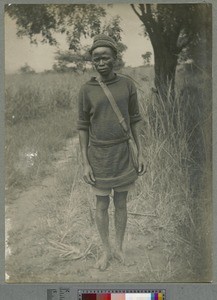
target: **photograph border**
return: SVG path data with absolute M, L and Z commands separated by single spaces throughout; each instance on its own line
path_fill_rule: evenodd
M 203 3 L 211 3 L 213 7 L 213 58 L 212 62 L 213 68 L 213 97 L 212 106 L 213 120 L 212 124 L 213 134 L 212 140 L 213 144 L 213 180 L 213 246 L 213 279 L 211 283 L 149 283 L 122 283 L 118 284 L 92 283 L 85 283 L 77 284 L 73 283 L 33 284 L 11 284 L 5 283 L 4 261 L 5 245 L 5 219 L 4 212 L 5 208 L 4 197 L 4 143 L 5 139 L 4 124 L 4 37 L 4 5 L 7 4 L 63 4 L 73 4 L 77 3 L 81 4 L 90 3 L 98 4 L 115 3 L 137 3 L 145 1 L 113 1 L 98 0 L 92 1 L 82 0 L 78 1 L 48 0 L 41 1 L 31 0 L 16 0 L 12 1 L 6 0 L 0 2 L 0 66 L 1 71 L 0 78 L 0 166 L 1 173 L 0 176 L 0 294 L 4 300 L 35 299 L 46 300 L 47 289 L 67 287 L 70 288 L 70 299 L 76 300 L 78 290 L 87 289 L 138 289 L 166 289 L 166 299 L 170 300 L 199 299 L 217 299 L 217 216 L 217 186 L 216 182 L 217 178 L 217 94 L 217 67 L 214 63 L 217 59 L 217 2 L 214 0 L 207 1 L 201 0 L 196 1 L 192 0 L 166 1 L 168 0 L 146 1 L 144 3 L 160 3 L 164 4 L 168 3 L 172 4 Z

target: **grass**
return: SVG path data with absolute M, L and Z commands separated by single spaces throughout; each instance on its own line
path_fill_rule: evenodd
M 135 68 L 127 68 L 122 71 L 134 79 L 137 87 L 141 111 L 143 119 L 141 138 L 144 146 L 144 154 L 149 166 L 147 174 L 137 181 L 135 190 L 129 195 L 128 206 L 129 211 L 126 238 L 130 243 L 136 242 L 144 251 L 144 261 L 140 265 L 136 277 L 128 276 L 130 281 L 173 281 L 210 281 L 210 254 L 211 169 L 211 137 L 210 132 L 211 96 L 207 79 L 199 74 L 185 73 L 184 77 L 181 70 L 177 75 L 176 94 L 175 100 L 168 98 L 165 103 L 150 90 L 153 85 L 153 68 Z M 16 282 L 22 278 L 30 281 L 41 280 L 41 270 L 49 273 L 53 261 L 57 265 L 64 266 L 65 273 L 56 275 L 55 280 L 61 279 L 61 274 L 67 281 L 67 272 L 70 272 L 69 261 L 76 261 L 79 257 L 81 261 L 96 260 L 100 253 L 99 241 L 94 220 L 94 198 L 89 189 L 83 182 L 79 146 L 75 138 L 67 150 L 73 153 L 63 164 L 56 169 L 51 168 L 55 158 L 58 163 L 58 152 L 65 146 L 66 138 L 76 137 L 76 99 L 79 86 L 89 78 L 89 74 L 82 76 L 70 74 L 48 74 L 46 75 L 33 75 L 29 77 L 15 76 L 8 78 L 6 88 L 6 180 L 9 204 L 15 201 L 9 196 L 15 187 L 24 190 L 36 181 L 41 181 L 52 172 L 54 183 L 49 189 L 49 193 L 39 198 L 35 212 L 39 217 L 38 226 L 31 228 L 31 236 L 26 233 L 29 239 L 29 248 L 33 251 L 36 264 L 32 267 L 32 253 L 25 256 L 22 250 L 10 258 L 8 265 L 12 279 Z M 15 236 L 17 231 L 14 227 L 10 232 L 11 247 L 17 249 Z M 86 272 L 84 266 L 77 269 L 82 278 Z M 145 248 L 135 240 L 140 236 L 145 242 Z M 163 258 L 163 262 L 156 265 L 153 259 L 156 254 L 158 263 Z M 36 154 L 29 158 L 28 153 Z M 114 228 L 112 223 L 111 230 L 113 235 Z M 111 205 L 110 214 L 114 213 Z M 46 275 L 42 278 L 46 281 Z
M 11 75 L 6 78 L 6 149 L 5 154 L 7 163 L 6 168 L 6 185 L 9 189 L 11 186 L 27 186 L 31 180 L 39 176 L 44 172 L 46 173 L 46 165 L 52 158 L 53 153 L 62 148 L 66 139 L 73 136 L 76 131 L 76 108 L 77 90 L 81 84 L 79 76 L 72 76 L 51 74 L 47 75 Z M 35 163 L 27 162 L 27 156 L 31 154 L 36 154 L 32 159 Z

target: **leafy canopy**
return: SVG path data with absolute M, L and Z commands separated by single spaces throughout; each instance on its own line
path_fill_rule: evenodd
M 39 41 L 43 43 L 48 43 L 51 45 L 57 45 L 57 41 L 54 33 L 65 33 L 66 35 L 69 48 L 75 50 L 80 50 L 80 40 L 82 36 L 85 37 L 89 36 L 92 37 L 100 32 L 100 30 L 102 19 L 106 14 L 105 9 L 99 5 L 91 4 L 30 4 L 32 5 L 24 4 L 14 4 L 10 5 L 6 5 L 5 10 L 12 19 L 16 20 L 17 30 L 18 37 L 27 36 L 30 38 L 31 43 L 37 43 Z
M 83 68 L 86 62 L 90 60 L 87 49 L 81 42 L 82 38 L 92 37 L 97 34 L 104 33 L 112 37 L 117 42 L 118 52 L 117 66 L 120 67 L 124 65 L 124 63 L 122 59 L 123 53 L 127 48 L 121 41 L 121 36 L 122 30 L 120 26 L 120 17 L 116 16 L 106 21 L 105 19 L 106 13 L 105 7 L 93 4 L 36 4 L 32 5 L 18 4 L 6 5 L 6 11 L 12 19 L 16 20 L 17 30 L 17 35 L 21 37 L 25 36 L 29 37 L 31 43 L 48 43 L 51 45 L 57 45 L 57 33 L 64 34 L 66 35 L 67 45 L 68 43 L 70 52 L 58 51 L 56 54 L 57 66 L 63 67 L 67 70 L 67 63 L 75 63 L 78 69 Z
M 144 26 L 144 32 L 146 36 L 148 34 L 152 43 L 154 50 L 159 49 L 159 45 L 164 47 L 172 54 L 177 55 L 188 45 L 196 40 L 198 41 L 198 35 L 204 27 L 208 24 L 209 20 L 207 20 L 208 15 L 212 16 L 210 12 L 211 6 L 208 4 L 142 4 L 134 5 L 136 4 L 131 4 L 132 9 L 138 17 L 142 22 Z

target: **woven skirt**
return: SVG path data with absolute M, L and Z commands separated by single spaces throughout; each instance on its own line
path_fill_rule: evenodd
M 88 148 L 88 156 L 89 162 L 93 170 L 94 175 L 96 180 L 95 186 L 102 189 L 118 187 L 124 186 L 134 182 L 138 177 L 137 171 L 135 169 L 129 154 L 129 149 L 128 142 L 124 140 L 124 142 L 112 145 L 106 146 L 98 145 L 94 145 L 90 144 Z

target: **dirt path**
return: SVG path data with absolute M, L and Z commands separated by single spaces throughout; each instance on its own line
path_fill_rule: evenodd
M 168 279 L 173 275 L 170 267 L 170 263 L 160 232 L 160 228 L 156 227 L 156 215 L 153 214 L 154 207 L 145 203 L 151 213 L 141 214 L 136 215 L 131 212 L 128 216 L 128 225 L 125 238 L 125 250 L 127 261 L 127 265 L 121 265 L 114 258 L 111 262 L 107 270 L 102 273 L 94 267 L 97 253 L 100 251 L 100 247 L 91 252 L 93 255 L 86 255 L 77 260 L 71 259 L 64 259 L 58 255 L 52 256 L 52 252 L 48 246 L 47 241 L 53 238 L 55 230 L 49 232 L 48 228 L 56 227 L 57 220 L 53 220 L 49 215 L 49 207 L 47 213 L 48 219 L 44 220 L 41 213 L 44 205 L 52 204 L 57 199 L 54 194 L 58 194 L 58 187 L 60 178 L 59 174 L 65 171 L 68 165 L 73 164 L 72 160 L 78 150 L 78 140 L 77 137 L 67 140 L 66 145 L 63 149 L 55 154 L 55 159 L 50 167 L 50 174 L 45 177 L 41 182 L 30 187 L 26 190 L 21 192 L 13 191 L 9 196 L 6 212 L 8 245 L 7 250 L 7 265 L 6 269 L 8 282 L 133 282 L 164 281 Z M 110 209 L 111 231 L 111 238 L 113 238 L 114 232 L 114 226 L 112 225 L 113 209 L 112 204 Z M 96 235 L 96 229 L 94 224 L 92 228 L 88 228 L 90 235 Z M 140 225 L 148 223 L 148 227 Z M 47 228 L 44 225 L 46 220 Z M 167 274 L 163 271 L 167 269 Z

